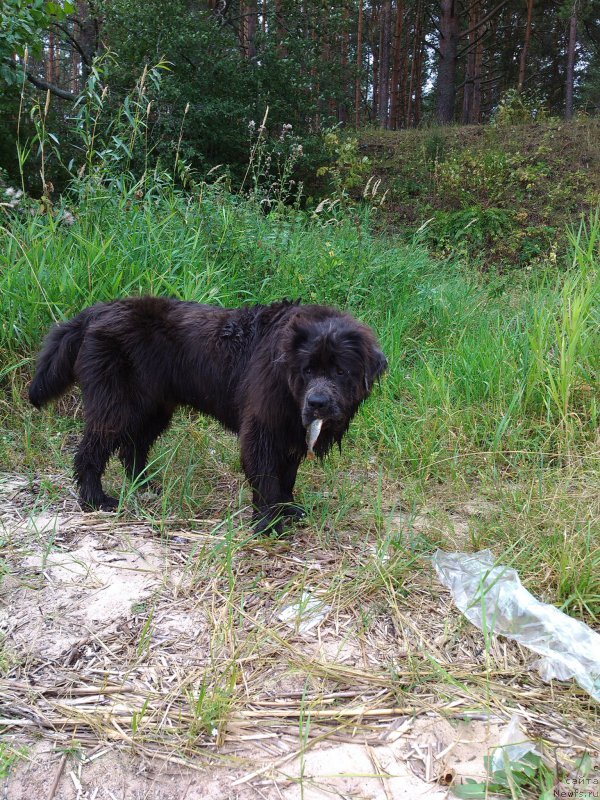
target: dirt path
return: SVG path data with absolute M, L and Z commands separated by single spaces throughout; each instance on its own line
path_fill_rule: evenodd
M 64 800 L 178 800 L 250 798 L 321 800 L 332 798 L 446 798 L 449 780 L 484 775 L 483 758 L 498 740 L 518 691 L 485 697 L 484 678 L 516 687 L 527 672 L 525 656 L 502 644 L 485 659 L 477 632 L 466 627 L 440 588 L 420 581 L 402 591 L 373 586 L 379 554 L 368 542 L 361 553 L 342 535 L 329 550 L 322 549 L 305 529 L 284 543 L 245 540 L 243 531 L 212 530 L 201 521 L 155 523 L 79 513 L 73 501 L 35 512 L 35 492 L 25 479 L 5 476 L 0 482 L 0 554 L 6 573 L 0 584 L 0 766 L 13 762 L 0 789 L 2 800 L 53 798 Z M 535 680 L 527 690 L 547 719 L 550 693 Z M 556 712 L 551 734 L 566 743 L 567 723 Z M 439 676 L 433 674 L 424 652 L 438 659 Z M 525 704 L 526 720 L 535 726 L 540 720 Z M 443 674 L 450 662 L 455 667 L 451 682 Z

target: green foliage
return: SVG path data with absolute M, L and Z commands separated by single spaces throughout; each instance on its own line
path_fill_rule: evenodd
M 542 403 L 548 414 L 559 420 L 566 430 L 570 430 L 572 422 L 586 397 L 592 399 L 595 407 L 595 391 L 600 379 L 600 318 L 598 310 L 598 300 L 600 296 L 600 277 L 597 271 L 598 243 L 600 235 L 600 219 L 597 213 L 591 220 L 589 228 L 582 224 L 577 235 L 571 234 L 572 268 L 559 283 L 551 301 L 546 297 L 540 299 L 533 309 L 533 317 L 529 335 L 530 367 L 528 371 L 525 402 L 539 407 Z
M 493 145 L 483 148 L 466 148 L 460 152 L 451 155 L 437 166 L 434 177 L 437 194 L 445 197 L 447 203 L 459 205 L 478 198 L 489 203 L 525 200 L 527 193 L 536 181 L 547 174 L 548 166 L 544 158 L 532 160 L 530 155 L 517 151 L 510 153 Z
M 571 220 L 594 212 L 600 202 L 600 125 L 597 120 L 581 120 L 568 126 L 555 120 L 520 126 L 517 137 L 514 128 L 504 125 L 407 131 L 391 134 L 366 134 L 363 140 L 364 149 L 371 159 L 371 170 L 382 182 L 382 191 L 388 190 L 387 219 L 394 228 L 408 227 L 411 233 L 422 227 L 426 240 L 442 255 L 459 253 L 487 269 L 493 266 L 502 269 L 543 267 L 548 261 L 554 265 L 567 248 L 566 230 Z
M 28 50 L 30 56 L 39 57 L 42 52 L 44 34 L 51 22 L 58 21 L 75 11 L 75 5 L 67 0 L 56 2 L 49 0 L 4 0 L 0 6 L 0 84 L 14 85 L 22 83 L 23 77 L 21 66 Z M 21 61 L 15 63 L 14 54 L 19 56 Z
M 110 64 L 114 62 L 109 53 L 94 63 L 83 94 L 76 103 L 74 134 L 80 156 L 69 164 L 69 170 L 79 191 L 101 184 L 114 183 L 122 190 L 124 185 L 143 187 L 145 175 L 154 162 L 149 160 L 148 134 L 151 123 L 153 93 L 158 93 L 163 73 L 169 70 L 169 65 L 164 62 L 145 68 L 133 87 L 116 107 L 107 107 L 108 85 L 104 82 L 110 71 Z M 175 169 L 178 153 L 174 153 L 171 167 Z
M 171 70 L 163 78 L 160 92 L 153 95 L 153 111 L 149 137 L 154 156 L 167 165 L 180 136 L 184 110 L 188 107 L 181 142 L 181 158 L 202 174 L 215 166 L 226 167 L 237 180 L 242 180 L 249 153 L 248 125 L 253 119 L 257 127 L 269 107 L 267 133 L 277 140 L 284 125 L 291 125 L 295 135 L 301 136 L 306 156 L 316 149 L 322 151 L 314 131 L 317 114 L 326 125 L 330 120 L 321 108 L 340 91 L 340 70 L 334 66 L 323 73 L 317 92 L 312 77 L 314 70 L 321 66 L 322 44 L 320 40 L 307 39 L 300 20 L 290 19 L 283 42 L 274 24 L 256 34 L 256 58 L 249 59 L 241 52 L 236 32 L 238 20 L 233 25 L 225 24 L 222 15 L 209 9 L 207 4 L 193 4 L 180 0 L 168 4 L 155 0 L 139 3 L 128 0 L 104 0 L 103 34 L 117 57 L 111 68 L 111 93 L 117 102 L 129 91 L 131 75 L 139 73 L 140 65 L 168 62 Z M 331 34 L 342 24 L 342 9 L 334 8 L 328 18 Z M 305 180 L 308 172 L 300 170 L 295 180 Z
M 556 797 L 578 797 L 591 799 L 594 795 L 595 783 L 587 780 L 592 768 L 592 762 L 588 754 L 577 759 L 571 770 L 563 775 L 559 768 L 551 769 L 548 765 L 548 761 L 538 754 L 530 752 L 518 759 L 510 760 L 505 751 L 503 757 L 504 766 L 500 769 L 492 769 L 492 759 L 488 756 L 483 758 L 489 778 L 484 782 L 468 779 L 462 784 L 452 787 L 451 791 L 454 796 L 466 800 L 486 800 L 490 797 L 507 797 L 513 800 L 552 800 Z
M 41 178 L 41 199 L 39 205 L 27 199 L 23 202 L 44 213 L 52 209 L 53 180 L 57 174 L 70 178 L 70 190 L 78 194 L 78 203 L 86 195 L 108 185 L 115 185 L 123 192 L 126 186 L 135 191 L 143 191 L 150 180 L 155 187 L 160 181 L 160 166 L 152 156 L 152 147 L 149 141 L 153 110 L 152 96 L 159 90 L 162 74 L 170 68 L 164 61 L 143 69 L 143 73 L 118 104 L 109 102 L 109 88 L 106 82 L 115 58 L 108 52 L 93 62 L 83 91 L 75 103 L 68 143 L 61 141 L 51 129 L 50 96 L 46 96 L 43 104 L 35 98 L 31 104 L 28 117 L 30 123 L 27 138 L 20 136 L 16 146 L 21 185 L 26 188 L 26 172 L 38 171 Z M 169 166 L 185 184 L 187 165 L 182 161 L 178 146 L 170 159 Z
M 321 166 L 317 171 L 317 176 L 328 176 L 330 181 L 330 191 L 337 200 L 345 201 L 349 196 L 360 197 L 365 186 L 366 178 L 370 168 L 370 159 L 365 155 L 361 155 L 359 148 L 359 139 L 355 136 L 343 135 L 337 127 L 324 132 L 323 139 L 325 152 L 330 160 L 330 164 Z
M 103 33 L 116 56 L 105 82 L 110 86 L 110 94 L 105 100 L 109 108 L 116 109 L 130 91 L 132 75 L 139 75 L 142 65 L 169 63 L 169 72 L 163 75 L 160 91 L 148 92 L 153 103 L 148 136 L 154 163 L 158 158 L 170 167 L 173 153 L 179 139 L 182 121 L 185 117 L 183 160 L 193 162 L 195 167 L 204 170 L 217 164 L 246 163 L 247 124 L 250 118 L 260 113 L 255 111 L 256 88 L 253 84 L 253 72 L 247 69 L 231 28 L 221 24 L 219 20 L 207 7 L 178 0 L 167 4 L 155 0 L 139 3 L 128 0 L 106 0 Z
M 62 85 L 52 87 L 62 99 L 53 110 L 56 136 L 66 145 L 70 137 L 70 91 L 80 70 L 86 77 L 93 57 L 108 47 L 117 55 L 107 103 L 118 105 L 131 88 L 131 78 L 144 67 L 163 62 L 172 66 L 159 95 L 153 96 L 153 112 L 147 134 L 154 155 L 167 163 L 174 146 L 179 147 L 182 161 L 204 174 L 217 165 L 225 165 L 240 179 L 247 160 L 247 123 L 262 118 L 268 106 L 273 133 L 288 123 L 302 139 L 306 154 L 318 152 L 303 161 L 309 167 L 322 165 L 322 149 L 317 144 L 319 131 L 341 123 L 346 126 L 354 119 L 355 89 L 359 87 L 358 117 L 374 120 L 376 108 L 374 58 L 382 32 L 378 5 L 354 0 L 325 4 L 319 0 L 271 0 L 247 6 L 239 1 L 213 3 L 101 0 L 76 9 L 73 0 L 5 0 L 0 11 L 0 83 L 13 88 L 1 99 L 1 111 L 14 119 L 20 106 L 16 88 L 22 84 L 25 49 L 41 63 L 33 63 L 28 73 L 33 85 L 44 86 L 43 70 Z M 513 0 L 490 11 L 494 30 L 503 31 L 503 36 L 486 35 L 485 57 L 481 66 L 482 112 L 486 120 L 494 108 L 496 127 L 547 119 L 546 107 L 556 112 L 563 104 L 562 60 L 566 6 L 547 14 L 539 7 L 529 48 L 528 82 L 540 87 L 540 93 L 510 91 L 501 96 L 506 87 L 514 84 L 518 65 L 514 50 L 515 35 L 522 36 L 525 8 Z M 417 59 L 411 72 L 404 64 L 400 108 L 401 124 L 420 124 L 432 115 L 438 58 Z M 597 92 L 597 70 L 597 44 L 592 33 L 598 23 L 598 0 L 580 3 L 576 91 L 583 87 L 591 109 Z M 409 2 L 403 32 L 391 51 L 401 56 L 402 64 L 418 43 L 409 44 L 411 27 L 423 42 L 434 41 L 439 34 L 439 8 L 432 5 L 428 10 Z M 333 158 L 337 165 L 328 175 L 351 192 L 359 187 L 352 173 L 364 158 L 343 152 Z M 465 47 L 457 57 L 457 99 L 462 100 L 460 89 L 469 86 Z M 362 51 L 357 52 L 359 6 L 362 12 L 364 32 Z M 15 136 L 10 125 L 2 119 L 0 134 Z M 3 150 L 0 136 L 0 157 L 10 170 L 9 154 Z M 26 100 L 38 90 L 27 85 Z M 445 155 L 439 152 L 433 158 L 440 163 Z M 308 169 L 298 177 L 307 183 Z M 405 103 L 407 91 L 416 102 Z
M 11 769 L 19 759 L 24 759 L 27 755 L 27 749 L 23 747 L 16 749 L 8 744 L 0 742 L 0 780 L 5 780 L 10 774 Z
M 519 91 L 515 89 L 509 89 L 501 98 L 492 116 L 492 123 L 499 126 L 524 124 L 547 120 L 549 115 L 543 101 L 534 91 Z
M 478 252 L 493 245 L 499 239 L 510 235 L 514 226 L 513 219 L 509 213 L 499 208 L 483 208 L 479 206 L 474 206 L 456 211 L 440 211 L 436 212 L 430 224 L 425 226 L 424 230 L 426 240 L 432 244 L 437 251 L 450 254 L 476 258 Z
M 434 168 L 436 164 L 441 163 L 445 160 L 447 149 L 447 137 L 442 129 L 433 129 L 427 136 L 423 144 L 423 150 L 424 160 L 429 168 Z
M 292 178 L 296 164 L 303 156 L 303 147 L 298 137 L 293 134 L 292 124 L 283 124 L 279 138 L 268 139 L 266 125 L 268 109 L 261 125 L 257 127 L 254 121 L 249 122 L 249 130 L 252 143 L 247 169 L 239 189 L 240 193 L 244 192 L 266 212 L 277 208 L 281 211 L 286 204 L 298 206 L 303 186 Z
M 46 0 L 34 0 L 30 3 L 23 0 L 3 0 L 0 4 L 0 163 L 10 174 L 12 179 L 18 179 L 19 173 L 15 157 L 15 148 L 18 120 L 22 104 L 21 94 L 25 83 L 25 66 L 28 59 L 41 57 L 43 48 L 43 38 L 50 24 L 64 19 L 66 15 L 74 12 L 74 5 L 70 2 L 50 2 Z M 27 121 L 23 120 L 23 127 L 27 127 Z
M 226 665 L 225 669 L 217 678 L 217 682 L 223 685 L 210 685 L 207 679 L 204 677 L 197 692 L 188 691 L 188 700 L 194 721 L 188 734 L 191 739 L 207 734 L 218 739 L 221 734 L 221 729 L 226 725 L 226 721 L 234 701 L 234 689 L 238 673 L 236 665 Z
M 555 777 L 538 754 L 528 753 L 521 758 L 511 762 L 505 756 L 505 768 L 491 772 L 491 761 L 490 757 L 485 757 L 486 766 L 490 774 L 489 780 L 485 782 L 479 782 L 473 779 L 466 779 L 465 783 L 452 788 L 453 795 L 464 800 L 484 800 L 491 795 L 515 799 L 520 798 L 530 798 L 530 800 L 553 800 Z

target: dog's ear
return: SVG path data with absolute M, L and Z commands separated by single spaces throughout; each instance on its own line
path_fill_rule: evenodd
M 283 339 L 283 349 L 288 355 L 297 354 L 306 345 L 310 338 L 311 333 L 307 325 L 306 321 L 301 318 L 296 317 L 290 323 Z
M 365 373 L 365 388 L 368 393 L 370 391 L 375 381 L 385 372 L 388 367 L 388 361 L 381 349 L 376 346 L 372 346 L 369 351 Z

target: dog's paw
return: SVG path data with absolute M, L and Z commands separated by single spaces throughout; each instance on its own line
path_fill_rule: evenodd
M 119 505 L 119 501 L 116 498 L 106 495 L 99 508 L 99 510 L 111 512 L 116 511 Z
M 277 511 L 268 511 L 270 512 L 256 513 L 253 518 L 253 527 L 254 531 L 257 536 L 283 536 L 284 520 L 281 512 Z
M 81 499 L 80 503 L 84 512 L 102 511 L 111 512 L 116 511 L 119 505 L 119 501 L 117 499 L 107 495 L 105 495 L 97 500 L 85 500 Z
M 292 521 L 299 521 L 303 519 L 307 516 L 307 513 L 303 507 L 294 503 L 283 505 L 282 509 L 282 513 L 287 520 Z

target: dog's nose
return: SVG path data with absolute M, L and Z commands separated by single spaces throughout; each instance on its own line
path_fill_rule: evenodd
M 312 393 L 307 399 L 307 403 L 308 409 L 312 412 L 318 412 L 323 410 L 327 406 L 329 401 L 327 396 L 323 393 Z

